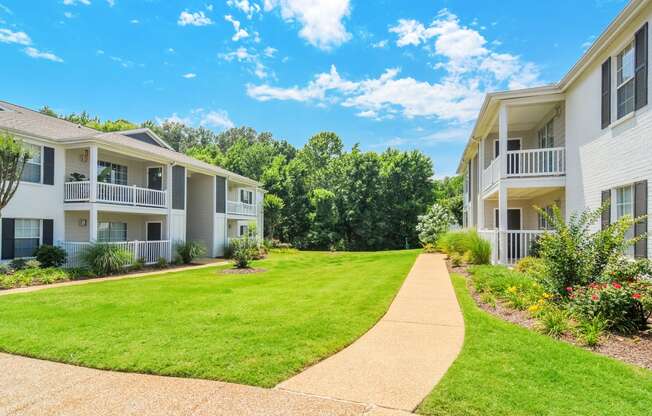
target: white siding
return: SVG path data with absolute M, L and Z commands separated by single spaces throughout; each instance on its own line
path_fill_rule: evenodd
M 215 210 L 214 206 L 215 194 L 215 186 L 213 177 L 197 173 L 193 173 L 188 179 L 187 183 L 188 187 L 187 198 L 187 236 L 188 240 L 199 241 L 204 244 L 209 254 L 214 252 L 213 242 L 214 238 L 214 224 Z

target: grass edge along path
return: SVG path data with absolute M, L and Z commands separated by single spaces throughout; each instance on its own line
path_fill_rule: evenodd
M 426 415 L 462 415 L 466 416 L 495 415 L 515 416 L 536 415 L 564 416 L 587 415 L 613 416 L 620 415 L 650 415 L 652 411 L 652 372 L 598 355 L 501 320 L 479 309 L 470 295 L 466 279 L 454 273 L 451 277 L 465 320 L 465 343 L 461 353 L 438 385 L 418 407 L 417 412 Z

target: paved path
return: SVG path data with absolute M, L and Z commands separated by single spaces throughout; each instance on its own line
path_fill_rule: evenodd
M 463 340 L 463 322 L 442 256 L 420 255 L 388 312 L 376 326 L 349 347 L 272 389 L 268 389 L 211 381 L 103 371 L 0 353 L 0 415 L 266 415 L 340 415 L 397 416 L 409 414 L 431 390 L 445 372 L 460 350 Z
M 464 335 L 464 322 L 442 255 L 431 254 L 419 256 L 388 312 L 372 329 L 349 347 L 282 383 L 277 388 L 286 391 L 298 392 L 362 403 L 371 403 L 388 408 L 413 411 L 445 373 L 457 356 L 462 347 Z
M 210 267 L 215 267 L 228 264 L 228 261 L 213 261 L 203 264 L 193 265 L 185 267 L 176 267 L 168 269 L 162 269 L 149 272 L 135 273 L 89 279 L 69 281 L 47 285 L 41 285 L 24 287 L 4 290 L 0 290 L 0 296 L 18 293 L 32 292 L 59 287 L 80 285 L 99 282 L 118 280 L 164 274 L 186 271 Z

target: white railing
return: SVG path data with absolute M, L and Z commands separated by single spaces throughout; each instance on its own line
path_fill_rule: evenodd
M 538 176 L 561 175 L 565 174 L 565 147 L 559 147 L 557 148 L 529 149 L 525 150 L 511 151 L 507 151 L 507 176 Z
M 234 201 L 227 201 L 227 213 L 232 214 L 243 215 L 256 216 L 256 204 L 248 204 L 240 202 Z
M 77 182 L 66 182 L 64 189 L 64 201 L 69 202 L 79 202 L 88 201 L 90 197 L 90 181 L 79 181 Z
M 522 258 L 532 254 L 531 251 L 536 241 L 545 231 L 541 230 L 510 230 L 502 233 L 496 230 L 479 230 L 478 232 L 481 237 L 490 242 L 492 249 L 492 263 L 499 263 L 501 251 L 500 242 L 501 236 L 505 236 L 506 252 L 506 264 L 512 265 Z
M 488 188 L 497 182 L 500 178 L 500 159 L 496 157 L 490 164 L 483 172 L 482 180 L 483 190 Z
M 143 260 L 144 264 L 149 265 L 158 262 L 159 258 L 164 258 L 169 262 L 171 258 L 171 247 L 169 239 L 159 241 L 131 241 L 103 243 L 120 247 L 131 253 L 131 261 L 129 265 L 139 259 Z M 83 256 L 84 251 L 92 244 L 89 242 L 73 242 L 65 241 L 56 243 L 68 253 L 67 257 L 65 267 L 84 267 Z
M 96 185 L 96 202 L 129 205 L 155 207 L 165 208 L 167 205 L 167 192 L 165 191 L 151 189 L 134 186 L 130 186 L 99 182 Z M 90 200 L 90 193 L 91 185 L 89 181 L 83 181 L 81 182 L 69 182 L 65 183 L 64 194 L 64 202 L 81 202 Z

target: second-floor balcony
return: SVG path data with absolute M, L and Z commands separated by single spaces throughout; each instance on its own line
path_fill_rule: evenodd
M 227 201 L 227 213 L 230 214 L 252 216 L 257 216 L 257 206 L 254 204 L 250 204 L 242 202 L 234 201 Z
M 91 181 L 77 181 L 75 182 L 66 182 L 64 189 L 64 202 L 88 202 L 92 200 L 103 203 L 161 208 L 167 208 L 167 191 L 144 188 L 136 186 L 120 185 L 111 183 L 97 182 L 96 184 L 95 194 L 91 195 Z
M 564 147 L 557 147 L 553 148 L 547 148 L 519 150 L 510 151 L 506 152 L 506 171 L 505 175 L 501 175 L 502 156 L 497 156 L 482 173 L 482 189 L 487 189 L 499 181 L 502 176 L 507 178 L 526 177 L 558 176 L 566 174 L 566 156 Z

